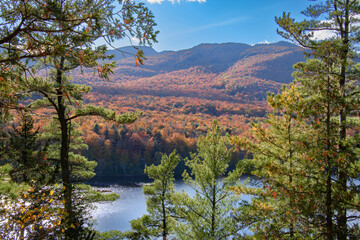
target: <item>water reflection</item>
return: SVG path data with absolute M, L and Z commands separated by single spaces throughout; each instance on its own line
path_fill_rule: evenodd
M 95 229 L 102 232 L 104 231 L 117 230 L 126 230 L 130 229 L 130 225 L 129 221 L 141 217 L 146 211 L 146 204 L 144 196 L 142 192 L 141 186 L 134 187 L 114 186 L 111 190 L 116 193 L 120 194 L 120 198 L 113 202 L 95 203 L 96 208 L 92 213 L 93 218 L 97 220 L 97 223 Z
M 142 191 L 141 183 L 131 186 L 125 186 L 117 185 L 111 186 L 105 189 L 110 189 L 113 192 L 120 194 L 120 198 L 113 202 L 107 202 L 95 203 L 95 209 L 91 211 L 91 215 L 96 221 L 95 229 L 101 232 L 113 230 L 122 230 L 120 231 L 130 230 L 130 225 L 129 221 L 140 217 L 146 213 L 146 201 Z M 183 189 L 190 194 L 193 194 L 194 191 L 184 183 L 179 181 L 175 183 L 175 187 L 176 191 L 180 191 Z
M 129 221 L 140 217 L 146 213 L 146 201 L 142 191 L 141 183 L 137 184 L 134 184 L 130 186 L 113 185 L 107 188 L 113 192 L 120 194 L 120 198 L 113 202 L 107 202 L 95 203 L 95 209 L 91 213 L 92 218 L 96 221 L 95 229 L 101 232 L 113 230 L 118 230 L 123 231 L 130 230 L 131 228 Z M 181 181 L 175 181 L 175 190 L 180 191 L 184 190 L 190 195 L 194 195 L 195 191 L 190 187 Z M 241 196 L 242 200 L 249 200 L 251 196 Z

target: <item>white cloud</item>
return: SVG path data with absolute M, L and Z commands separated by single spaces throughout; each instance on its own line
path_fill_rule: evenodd
M 131 39 L 131 43 L 135 45 L 138 45 L 139 43 L 139 39 L 135 38 L 137 37 L 132 37 Z
M 267 40 L 264 40 L 266 41 L 251 44 L 249 45 L 253 46 L 261 44 L 262 45 L 267 44 L 265 45 L 269 44 L 273 43 Z
M 339 33 L 333 30 L 319 30 L 317 31 L 312 31 L 313 35 L 312 39 L 317 40 L 325 40 L 333 38 L 337 36 L 338 36 Z M 351 21 L 353 21 L 350 25 L 350 27 L 360 27 L 360 22 L 357 21 L 360 21 L 360 15 L 355 15 L 357 16 L 353 16 Z M 330 23 L 332 22 L 328 20 L 326 21 L 321 21 L 324 23 Z M 335 26 L 336 28 L 336 23 Z
M 257 44 L 270 44 L 270 42 L 266 40 L 264 42 L 260 42 Z
M 156 3 L 160 4 L 165 1 L 169 1 L 173 3 L 174 4 L 175 2 L 179 3 L 181 2 L 181 0 L 148 0 L 144 0 L 147 1 L 147 2 L 152 4 Z M 207 1 L 205 0 L 182 0 L 187 2 L 196 2 L 203 3 Z
M 321 31 L 315 31 L 313 32 L 313 36 L 312 38 L 316 40 L 324 40 L 329 39 L 335 36 L 336 36 L 336 32 L 334 31 L 327 30 L 323 30 Z
M 312 39 L 317 40 L 325 40 L 333 38 L 337 36 L 338 36 L 339 33 L 336 31 L 332 30 L 328 30 L 324 29 L 326 30 L 320 30 L 311 32 L 313 33 Z M 353 27 L 360 27 L 360 15 L 358 14 L 353 16 L 352 15 L 350 22 L 351 22 L 350 26 Z M 334 20 L 325 20 L 320 22 L 321 23 L 325 24 L 324 28 L 328 27 L 332 27 L 336 28 L 337 26 L 338 25 L 334 23 Z M 333 25 L 335 26 L 330 26 Z

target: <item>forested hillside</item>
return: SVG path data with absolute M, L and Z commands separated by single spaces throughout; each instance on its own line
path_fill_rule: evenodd
M 235 35 L 234 24 L 253 23 L 254 13 L 261 24 L 266 23 L 260 14 L 265 10 L 275 14 L 285 2 L 296 8 L 300 2 L 274 0 L 262 2 L 263 9 L 254 1 L 231 1 L 225 7 L 246 9 L 232 18 L 222 19 L 218 13 L 226 9 L 220 1 L 193 0 L 177 1 L 91 0 L 26 0 L 20 1 L 2 0 L 0 8 L 0 239 L 11 240 L 31 239 L 82 240 L 139 239 L 192 239 L 196 240 L 245 239 L 293 240 L 302 239 L 345 240 L 360 239 L 359 221 L 360 217 L 360 84 L 359 44 L 360 40 L 360 0 L 344 0 L 310 1 L 301 13 L 305 17 L 298 21 L 288 12 L 276 17 L 277 33 L 298 46 L 286 42 L 252 45 L 234 43 L 202 44 L 186 50 L 157 52 L 151 47 L 158 42 L 155 17 L 148 5 L 161 12 L 156 4 L 163 3 L 166 10 L 188 4 L 195 15 L 220 17 L 216 22 L 205 21 L 199 24 L 186 9 L 191 24 L 180 24 L 171 35 L 191 38 L 216 28 Z M 111 184 L 120 178 L 136 177 L 136 186 L 144 174 L 153 181 L 142 186 L 148 212 L 130 221 L 131 229 L 97 232 L 91 209 L 95 201 L 113 201 L 124 197 L 108 189 L 97 189 L 88 184 L 95 176 L 112 179 Z M 127 202 L 116 201 L 102 213 L 108 216 L 121 215 L 114 206 L 134 211 Z M 139 43 L 140 47 L 127 47 L 109 52 L 108 48 L 123 40 Z M 180 175 L 190 191 L 176 189 L 175 180 Z M 114 63 L 108 53 L 114 53 Z
M 141 67 L 134 64 L 134 57 L 114 51 L 109 52 L 115 56 L 116 66 L 114 73 L 110 78 L 110 82 L 105 83 L 100 81 L 92 72 L 88 72 L 86 76 L 73 75 L 77 82 L 93 85 L 94 90 L 100 92 L 110 87 L 113 94 L 135 93 L 140 95 L 177 96 L 201 97 L 213 100 L 223 100 L 227 99 L 236 102 L 253 101 L 257 99 L 264 99 L 267 91 L 273 91 L 277 89 L 284 83 L 292 82 L 291 74 L 293 70 L 292 65 L 304 59 L 304 49 L 286 42 L 280 42 L 272 44 L 260 44 L 252 46 L 245 44 L 234 43 L 216 44 L 202 44 L 189 49 L 173 52 L 174 51 L 157 52 L 150 48 L 141 48 L 144 52 L 147 59 Z M 126 47 L 119 50 L 131 53 L 130 49 Z
M 143 115 L 140 119 L 131 125 L 117 127 L 95 119 L 82 120 L 81 127 L 85 135 L 85 142 L 89 145 L 89 149 L 83 153 L 90 159 L 99 162 L 96 170 L 97 176 L 143 175 L 144 165 L 160 161 L 162 153 L 170 154 L 175 148 L 182 157 L 188 157 L 190 152 L 194 151 L 198 136 L 205 134 L 213 119 L 218 119 L 226 132 L 236 135 L 247 133 L 247 123 L 255 119 L 264 117 L 268 111 L 266 100 L 267 91 L 276 92 L 284 85 L 292 81 L 293 64 L 300 61 L 304 60 L 304 49 L 286 42 L 252 45 L 236 43 L 212 44 L 202 44 L 187 50 L 158 52 L 148 47 L 140 47 L 147 59 L 142 66 L 137 66 L 134 58 L 131 54 L 137 53 L 135 49 L 127 47 L 119 49 L 125 54 L 115 50 L 109 52 L 115 56 L 112 60 L 116 62 L 116 67 L 108 82 L 104 82 L 90 71 L 83 76 L 78 72 L 72 75 L 76 82 L 90 84 L 93 91 L 85 97 L 86 102 L 97 105 L 110 107 L 119 111 L 142 111 Z M 234 167 L 241 154 L 233 154 L 232 168 Z M 181 167 L 174 172 L 178 176 L 183 172 Z

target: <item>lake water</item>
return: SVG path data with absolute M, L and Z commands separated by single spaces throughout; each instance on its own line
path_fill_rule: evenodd
M 113 230 L 118 230 L 123 231 L 131 229 L 129 221 L 140 217 L 146 213 L 146 201 L 142 191 L 142 187 L 140 186 L 144 183 L 130 184 L 112 185 L 102 189 L 107 189 L 120 194 L 120 198 L 113 202 L 103 202 L 94 204 L 96 208 L 91 211 L 91 216 L 96 221 L 95 230 L 102 232 Z M 191 195 L 194 195 L 194 190 L 187 185 L 180 181 L 175 181 L 175 190 L 180 191 L 184 190 Z M 243 196 L 242 199 L 250 199 L 250 196 Z

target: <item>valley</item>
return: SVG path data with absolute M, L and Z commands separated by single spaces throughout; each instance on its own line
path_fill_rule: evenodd
M 196 149 L 197 138 L 206 133 L 213 120 L 218 120 L 226 133 L 239 136 L 248 134 L 248 122 L 261 120 L 269 110 L 266 100 L 267 92 L 278 92 L 282 85 L 290 83 L 294 64 L 304 60 L 304 49 L 286 42 L 279 42 L 271 44 L 250 45 L 237 43 L 213 44 L 202 44 L 187 50 L 158 52 L 148 47 L 141 47 L 147 59 L 142 66 L 137 66 L 133 56 L 119 51 L 134 53 L 137 51 L 127 47 L 109 52 L 115 55 L 116 68 L 108 81 L 101 80 L 91 71 L 85 70 L 83 76 L 77 69 L 72 76 L 77 83 L 91 85 L 93 90 L 85 97 L 85 103 L 111 108 L 121 113 L 139 111 L 143 113 L 142 117 L 130 125 L 117 126 L 96 118 L 85 118 L 79 121 L 85 142 L 90 148 L 82 153 L 91 160 L 99 162 L 96 170 L 97 176 L 132 176 L 143 175 L 143 166 L 159 162 L 163 153 L 170 154 L 175 148 L 184 159 Z M 243 155 L 239 150 L 233 155 L 232 168 Z M 174 173 L 179 177 L 184 167 L 180 166 Z

